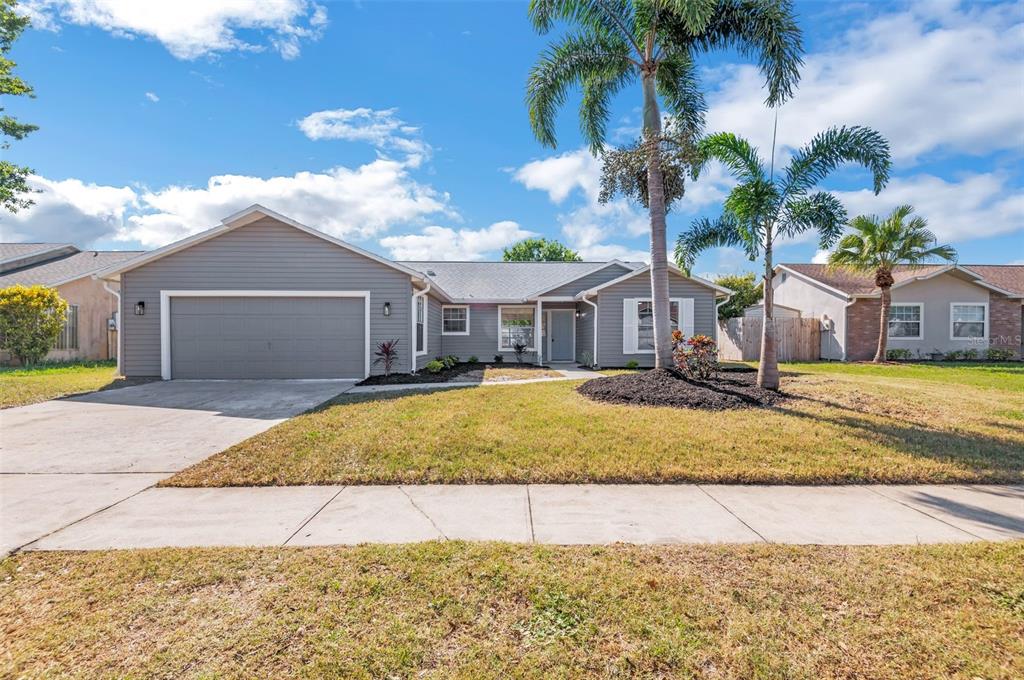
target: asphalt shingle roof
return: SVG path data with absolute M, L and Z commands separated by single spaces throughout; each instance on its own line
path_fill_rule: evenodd
M 16 258 L 19 258 L 49 250 L 68 247 L 74 247 L 70 244 L 56 243 L 0 243 L 0 261 Z
M 469 300 L 522 300 L 528 296 L 557 286 L 568 280 L 584 276 L 605 266 L 608 262 L 491 262 L 403 261 L 398 264 L 424 273 L 449 295 L 456 299 Z M 622 263 L 628 267 L 639 267 L 634 263 Z
M 874 275 L 856 272 L 845 268 L 831 268 L 823 264 L 800 264 L 783 264 L 783 266 L 850 295 L 865 295 L 879 292 L 874 283 Z M 1024 265 L 984 265 L 962 264 L 960 266 L 981 276 L 986 283 L 1019 294 L 1024 294 Z M 935 265 L 899 266 L 894 269 L 893 276 L 896 284 L 911 278 L 925 276 L 949 265 Z
M 0 278 L 0 288 L 16 284 L 29 285 L 53 285 L 83 277 L 110 265 L 128 260 L 141 254 L 141 251 L 84 251 L 35 264 L 3 274 Z

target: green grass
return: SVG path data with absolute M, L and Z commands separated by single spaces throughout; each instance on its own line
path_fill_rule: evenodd
M 0 368 L 0 408 L 5 408 L 24 405 L 84 392 L 89 392 L 113 385 L 116 379 L 115 372 L 116 361 L 91 361 L 53 364 L 42 364 L 31 368 L 5 367 Z
M 1024 430 L 1019 423 L 1024 404 L 1024 367 L 1013 365 L 992 367 L 892 366 L 873 367 L 811 364 L 786 366 L 782 389 L 794 397 L 771 409 L 746 409 L 723 412 L 615 405 L 590 401 L 575 392 L 576 381 L 349 397 L 289 421 L 210 458 L 163 483 L 172 486 L 206 486 L 397 483 L 713 482 L 720 483 L 875 483 L 1024 482 Z
M 150 677 L 173 678 L 301 677 L 477 678 L 678 677 L 753 678 L 1018 678 L 1024 676 L 1024 542 L 920 547 L 663 546 L 561 547 L 455 543 L 304 549 L 173 549 L 87 553 L 24 553 L 0 563 L 0 677 Z
M 780 365 L 783 371 L 809 371 L 821 374 L 829 374 L 947 382 L 976 387 L 987 387 L 1010 390 L 1024 390 L 1024 362 L 929 362 L 900 364 L 894 363 L 881 364 L 865 363 L 788 363 Z

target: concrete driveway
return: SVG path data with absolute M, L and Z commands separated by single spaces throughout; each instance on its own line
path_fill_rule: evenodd
M 266 381 L 175 381 L 151 383 L 0 411 L 0 555 L 132 496 L 165 477 L 352 388 L 352 381 Z

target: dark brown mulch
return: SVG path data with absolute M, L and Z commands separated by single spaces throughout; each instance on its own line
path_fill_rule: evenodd
M 742 408 L 771 406 L 787 398 L 784 394 L 761 388 L 756 385 L 756 372 L 724 372 L 714 379 L 704 381 L 688 379 L 672 369 L 655 369 L 643 372 L 604 377 L 588 381 L 576 388 L 579 393 L 593 400 L 623 404 L 723 410 Z
M 461 376 L 474 371 L 482 371 L 488 366 L 492 366 L 505 369 L 531 369 L 537 366 L 533 364 L 504 363 L 486 362 L 460 362 L 450 369 L 445 369 L 435 374 L 430 373 L 425 369 L 420 369 L 416 374 L 402 373 L 393 373 L 389 376 L 373 375 L 358 383 L 358 385 L 426 384 L 433 383 L 447 383 Z

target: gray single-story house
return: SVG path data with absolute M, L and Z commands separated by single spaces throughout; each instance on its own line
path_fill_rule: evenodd
M 1022 304 L 1024 300 L 1024 265 L 947 265 L 898 266 L 893 272 L 895 282 L 891 289 L 892 304 L 889 312 L 887 348 L 909 350 L 913 358 L 954 351 L 975 350 L 980 356 L 989 348 L 1007 349 L 1019 358 L 1022 348 Z M 797 263 L 777 265 L 773 278 L 774 302 L 799 311 L 804 318 L 817 318 L 822 322 L 821 358 L 837 360 L 869 360 L 875 355 L 880 323 L 881 293 L 874 283 L 875 276 L 820 264 Z
M 120 284 L 121 370 L 126 376 L 158 376 L 164 379 L 359 378 L 383 371 L 372 357 L 378 342 L 399 340 L 398 372 L 417 371 L 436 356 L 450 355 L 490 361 L 497 355 L 514 362 L 513 343 L 526 343 L 529 362 L 577 362 L 595 366 L 654 365 L 649 267 L 636 262 L 398 262 L 376 255 L 257 205 L 228 217 L 216 227 L 98 272 L 95 277 Z M 673 321 L 684 334 L 716 334 L 716 306 L 729 296 L 729 290 L 673 269 L 670 273 Z

